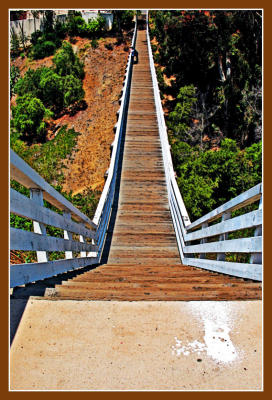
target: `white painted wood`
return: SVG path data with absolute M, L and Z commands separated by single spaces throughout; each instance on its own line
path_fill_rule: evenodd
M 35 203 L 39 206 L 43 207 L 43 194 L 41 190 L 39 189 L 30 189 L 30 197 L 34 203 Z M 44 224 L 37 221 L 33 220 L 33 229 L 35 233 L 46 236 L 46 228 Z M 47 262 L 48 260 L 48 255 L 46 251 L 37 251 L 36 253 L 38 262 Z
M 185 241 L 192 240 L 197 240 L 205 237 L 209 237 L 216 236 L 222 234 L 236 231 L 242 229 L 250 228 L 258 225 L 262 223 L 262 210 L 256 210 L 249 213 L 227 220 L 211 226 L 205 229 L 200 229 L 192 232 L 185 235 Z
M 72 233 L 70 231 L 64 230 L 64 239 L 67 240 L 71 241 L 73 240 Z M 72 251 L 65 251 L 65 258 L 67 259 L 71 259 L 73 258 L 73 254 Z M 71 220 L 71 213 L 66 211 L 63 211 L 63 216 L 64 214 L 65 219 L 70 220 Z
M 72 215 L 75 219 L 85 223 L 95 229 L 96 229 L 96 225 L 86 216 L 82 213 L 67 200 L 50 185 L 35 171 L 23 160 L 12 150 L 10 150 L 10 177 L 20 183 L 24 186 L 28 188 L 34 188 L 41 189 L 43 192 L 44 199 L 54 205 L 61 210 L 70 211 Z
M 203 223 L 201 228 L 202 230 L 208 227 L 208 223 L 206 222 L 204 223 Z M 205 237 L 201 239 L 200 243 L 203 244 L 207 242 L 207 238 Z M 201 253 L 203 254 L 200 254 L 199 258 L 201 259 L 205 259 L 206 255 L 206 253 Z
M 200 226 L 204 222 L 210 222 L 222 216 L 223 213 L 229 211 L 233 211 L 237 209 L 241 208 L 256 201 L 261 198 L 262 190 L 262 184 L 260 183 L 247 191 L 234 198 L 202 217 L 195 221 L 187 227 L 187 230 L 190 231 Z
M 169 205 L 172 217 L 177 240 L 178 247 L 181 259 L 183 258 L 184 236 L 186 233 L 186 227 L 190 224 L 190 220 L 176 181 L 172 160 L 165 121 L 161 101 L 160 95 L 154 63 L 149 35 L 148 22 L 148 18 L 146 28 L 149 59 L 155 103 L 156 109 L 156 113 L 159 131 L 160 140 L 162 152 L 164 169 L 165 173 L 168 197 Z
M 19 229 L 14 228 L 10 228 L 10 249 L 13 250 L 36 251 L 38 250 L 45 251 L 73 251 L 77 252 L 82 251 L 97 251 L 97 246 L 90 244 L 77 242 L 49 236 L 44 237 L 44 236 L 31 232 L 26 231 Z
M 252 253 L 250 259 L 250 263 L 253 264 L 262 264 L 262 254 L 258 253 Z M 262 225 L 260 225 L 256 227 L 254 234 L 255 237 L 260 236 L 262 236 Z M 259 209 L 261 212 L 262 208 L 262 196 L 259 203 Z
M 224 253 L 229 252 L 238 253 L 236 252 L 243 253 L 250 253 L 255 252 L 262 253 L 262 237 L 252 237 L 250 238 L 245 238 L 229 240 L 218 242 L 214 242 L 189 246 L 185 246 L 184 253 Z
M 225 212 L 227 213 L 223 213 L 221 220 L 223 223 L 225 220 L 229 220 L 231 217 L 231 213 L 229 212 Z M 220 261 L 225 261 L 225 253 L 218 253 L 217 256 L 217 260 Z M 219 241 L 227 240 L 228 238 L 228 233 L 222 233 L 219 237 Z
M 123 89 L 123 94 L 121 98 L 121 104 L 119 110 L 118 120 L 116 126 L 115 138 L 111 157 L 109 170 L 107 179 L 102 192 L 96 211 L 94 216 L 93 221 L 96 225 L 99 225 L 100 220 L 105 204 L 107 200 L 111 184 L 114 176 L 114 172 L 117 168 L 117 163 L 119 156 L 120 141 L 122 133 L 123 122 L 125 115 L 125 108 L 128 99 L 129 89 L 129 85 L 131 78 L 132 67 L 132 63 L 131 52 L 128 57 L 127 70 L 125 79 L 125 83 Z M 132 43 L 135 39 L 137 30 L 136 24 L 135 26 Z
M 80 253 L 80 257 L 86 257 L 87 255 L 86 251 L 81 251 Z M 80 236 L 80 241 L 81 243 L 85 243 L 85 239 L 81 234 Z M 96 244 L 94 242 L 93 240 L 93 244 Z
M 98 260 L 95 258 L 88 258 L 76 258 L 68 260 L 61 260 L 51 261 L 44 263 L 39 263 L 19 264 L 10 266 L 10 287 L 14 287 L 47 278 L 51 277 L 55 275 L 87 266 L 97 264 Z
M 68 230 L 74 233 L 83 235 L 90 238 L 95 238 L 95 232 L 87 228 L 82 224 L 77 223 L 71 220 L 67 220 L 61 215 L 47 208 L 42 207 L 37 204 L 32 200 L 16 191 L 14 189 L 10 189 L 10 212 L 23 217 L 33 220 L 37 221 L 46 225 L 50 225 L 59 228 Z
M 261 281 L 262 281 L 262 265 L 258 264 L 237 263 L 221 261 L 211 260 L 201 260 L 197 258 L 184 258 L 183 261 L 184 265 L 189 265 L 197 267 L 208 270 L 222 273 L 234 276 Z
M 110 164 L 108 171 L 108 175 L 94 216 L 93 221 L 97 226 L 96 236 L 95 237 L 98 247 L 98 257 L 102 256 L 101 255 L 104 243 L 108 224 L 111 213 L 111 209 L 113 201 L 115 188 L 121 142 L 124 128 L 125 119 L 129 96 L 130 85 L 132 70 L 132 59 L 131 52 L 128 56 L 127 66 L 123 90 L 123 94 L 120 99 L 120 108 L 118 114 L 118 120 L 116 126 L 115 138 L 112 149 Z M 135 43 L 137 31 L 137 23 L 135 26 L 132 42 Z

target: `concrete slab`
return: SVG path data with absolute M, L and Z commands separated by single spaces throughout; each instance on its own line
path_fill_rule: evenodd
M 10 386 L 11 390 L 166 390 L 262 390 L 262 306 L 260 301 L 234 302 L 140 302 L 50 301 L 30 298 L 25 309 L 11 348 L 11 356 Z

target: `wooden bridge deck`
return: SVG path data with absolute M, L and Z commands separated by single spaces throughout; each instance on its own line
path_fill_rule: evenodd
M 181 265 L 176 239 L 167 198 L 167 191 L 156 114 L 145 31 L 139 31 L 136 44 L 136 48 L 139 54 L 139 63 L 134 65 L 132 78 L 125 139 L 119 198 L 115 223 L 109 226 L 112 233 L 109 256 L 107 263 L 81 275 L 56 287 L 54 297 L 61 299 L 124 300 L 218 300 L 261 299 L 261 283 L 232 277 L 207 271 L 192 267 Z

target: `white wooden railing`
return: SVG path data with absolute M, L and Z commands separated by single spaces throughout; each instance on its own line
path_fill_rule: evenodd
M 190 220 L 175 178 L 175 174 L 173 166 L 168 137 L 161 101 L 159 88 L 153 58 L 149 34 L 148 21 L 148 11 L 147 14 L 147 38 L 149 57 L 150 66 L 153 86 L 155 102 L 157 119 L 161 144 L 163 159 L 167 188 L 170 209 L 176 234 L 177 242 L 181 259 L 185 258 L 183 250 L 185 246 L 184 237 L 186 233 L 186 227 L 190 224 Z
M 112 151 L 109 169 L 107 172 L 107 177 L 103 191 L 101 195 L 100 200 L 95 213 L 93 221 L 97 226 L 96 239 L 98 247 L 98 258 L 100 259 L 106 235 L 107 228 L 111 213 L 115 190 L 117 175 L 121 143 L 124 131 L 126 115 L 128 104 L 132 71 L 133 61 L 132 55 L 130 51 L 128 58 L 124 83 L 120 100 L 119 99 L 120 107 L 117 113 L 118 117 L 117 123 L 115 126 L 115 138 L 112 147 Z M 137 32 L 137 22 L 136 20 L 132 42 L 132 46 L 135 47 Z
M 100 262 L 113 202 L 117 175 L 121 142 L 124 128 L 129 96 L 133 60 L 130 51 L 128 58 L 120 102 L 120 108 L 117 113 L 118 119 L 115 129 L 115 139 L 112 145 L 112 151 L 109 170 L 107 172 L 107 178 L 93 221 L 82 213 L 43 179 L 25 162 L 13 151 L 10 152 L 10 177 L 30 190 L 30 199 L 10 188 L 10 212 L 33 221 L 33 232 L 15 228 L 10 228 L 10 250 L 36 251 L 38 262 L 10 265 L 10 286 L 12 287 L 43 279 L 65 272 Z M 63 230 L 63 238 L 51 237 L 46 234 L 46 224 Z M 48 252 L 65 252 L 65 259 L 48 261 Z M 43 200 L 47 201 L 62 211 L 61 215 L 45 207 Z M 131 46 L 135 46 L 137 31 L 137 20 L 136 22 Z M 72 253 L 80 253 L 80 256 L 76 256 Z
M 10 286 L 12 287 L 43 279 L 64 272 L 97 263 L 97 246 L 92 242 L 95 238 L 95 234 L 97 226 L 51 186 L 36 172 L 12 150 L 10 152 L 10 177 L 31 190 L 29 198 L 10 188 L 10 212 L 33 221 L 33 232 L 15 228 L 10 228 L 10 250 L 36 251 L 38 262 L 12 265 L 10 267 Z M 47 235 L 46 230 L 46 225 L 52 226 L 63 230 L 63 238 L 53 237 Z M 48 259 L 48 252 L 55 252 L 65 252 L 65 259 L 50 261 Z M 62 215 L 45 207 L 43 200 L 47 201 L 62 211 Z M 73 252 L 80 252 L 80 257 L 74 257 Z M 77 240 L 73 239 L 73 234 L 77 235 Z
M 187 232 L 184 239 L 186 244 L 183 250 L 185 257 L 183 261 L 184 264 L 241 277 L 262 281 L 262 184 L 259 184 L 231 200 L 195 221 L 191 225 L 187 226 Z M 241 253 L 250 255 L 249 263 L 235 262 L 225 261 L 226 257 L 226 253 L 234 255 Z M 259 209 L 254 211 L 248 212 L 239 216 L 232 217 L 233 212 L 256 202 L 259 201 Z M 254 228 L 254 236 L 234 239 L 229 239 L 228 234 L 234 232 L 241 231 L 240 236 L 248 228 Z M 206 259 L 210 253 L 217 254 L 216 260 Z M 195 241 L 201 241 L 198 244 L 191 243 Z
M 175 177 L 165 121 L 160 97 L 160 93 L 154 64 L 150 40 L 148 24 L 148 12 L 147 15 L 147 39 L 149 56 L 157 116 L 164 166 L 168 195 L 168 199 L 178 246 L 182 263 L 184 264 L 241 277 L 262 281 L 262 185 L 260 184 L 254 187 L 204 216 L 191 224 L 189 217 L 177 184 Z M 253 211 L 235 218 L 231 218 L 231 212 L 245 206 L 253 203 L 258 200 L 260 200 L 259 210 Z M 232 262 L 226 261 L 226 253 L 233 253 L 231 254 L 244 253 L 251 254 L 250 263 Z M 237 239 L 228 240 L 228 233 L 247 229 L 249 228 L 255 228 L 254 237 L 248 237 Z M 211 253 L 216 254 L 216 260 L 204 259 Z M 221 222 L 211 226 L 208 225 L 221 217 Z M 192 241 L 200 241 L 200 244 L 192 244 Z

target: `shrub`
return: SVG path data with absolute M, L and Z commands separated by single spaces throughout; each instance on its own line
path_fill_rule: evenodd
M 83 79 L 84 75 L 84 71 L 83 64 L 75 54 L 71 45 L 71 44 L 64 40 L 60 49 L 56 53 L 53 59 L 53 62 L 55 66 L 55 72 L 62 76 L 69 75 L 73 75 L 78 78 Z
M 99 15 L 97 18 L 93 19 L 89 19 L 88 22 L 86 30 L 87 35 L 90 37 L 96 37 L 100 36 L 103 30 L 105 25 L 105 21 L 103 17 Z
M 14 92 L 16 83 L 20 77 L 19 67 L 12 65 L 10 71 L 10 96 L 11 98 L 13 94 L 14 96 L 15 90 Z
M 32 44 L 32 45 L 36 45 L 43 35 L 42 31 L 38 30 L 36 31 L 31 34 L 31 38 L 30 40 Z
M 97 48 L 98 46 L 98 41 L 95 39 L 94 38 L 91 42 L 92 49 L 93 48 Z
M 82 87 L 82 83 L 81 80 L 72 75 L 68 75 L 63 78 L 63 102 L 66 107 L 77 101 L 83 99 L 84 95 L 84 91 Z
M 17 82 L 14 87 L 14 92 L 18 94 L 20 96 L 22 96 L 26 94 L 30 94 L 34 97 L 36 97 L 42 99 L 42 92 L 40 86 L 41 76 L 42 74 L 46 74 L 46 72 L 50 71 L 50 68 L 46 67 L 41 67 L 36 70 L 35 70 L 29 68 L 22 79 L 21 77 Z
M 50 110 L 46 109 L 40 99 L 34 97 L 30 94 L 26 94 L 18 97 L 16 103 L 18 104 L 12 108 L 12 118 L 11 124 L 19 133 L 27 135 L 30 140 L 34 141 L 41 138 L 45 132 L 46 125 L 46 121 L 48 118 L 53 116 L 53 114 Z
M 62 108 L 63 106 L 63 78 L 56 74 L 53 70 L 48 68 L 43 71 L 40 77 L 40 83 L 39 83 L 41 90 L 41 98 L 44 103 L 47 107 L 51 107 Z
M 33 58 L 36 59 L 40 59 L 53 55 L 56 49 L 56 45 L 54 42 L 50 41 L 46 41 L 41 43 L 38 42 L 33 48 L 31 53 Z

